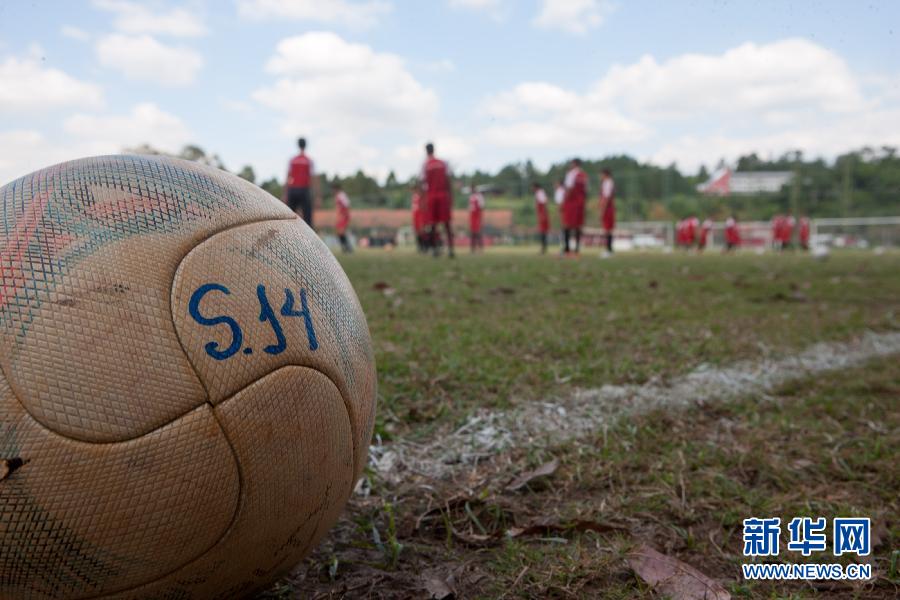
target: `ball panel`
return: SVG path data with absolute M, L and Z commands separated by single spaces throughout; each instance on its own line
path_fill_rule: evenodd
M 225 534 L 238 508 L 240 481 L 235 457 L 208 404 L 141 438 L 117 444 L 97 444 L 77 442 L 48 431 L 28 415 L 15 398 L 8 384 L 0 377 L 0 457 L 20 457 L 25 464 L 0 482 L 0 598 L 85 598 L 126 589 L 156 580 L 201 556 Z
M 237 455 L 243 483 L 239 510 L 232 527 L 218 544 L 191 564 L 161 580 L 116 596 L 123 598 L 240 598 L 269 583 L 301 560 L 317 543 L 337 519 L 350 493 L 354 479 L 350 424 L 340 392 L 331 380 L 320 372 L 304 367 L 288 366 L 266 376 L 217 406 L 215 412 Z
M 20 178 L 0 188 L 0 342 L 0 362 L 27 409 L 48 428 L 79 440 L 109 442 L 137 437 L 197 406 L 200 389 L 180 355 L 170 313 L 170 283 L 181 258 L 197 243 L 216 232 L 239 224 L 269 219 L 295 219 L 295 214 L 259 188 L 221 171 L 180 160 L 159 157 L 115 156 L 84 159 L 61 164 Z M 141 391 L 127 394 L 128 406 L 115 400 L 123 389 Z M 136 378 L 135 365 L 143 365 L 148 375 Z M 101 374 L 123 374 L 121 381 Z M 160 365 L 160 346 L 168 354 Z
M 351 285 L 329 250 L 301 220 L 261 222 L 237 227 L 208 238 L 189 252 L 177 271 L 172 290 L 172 312 L 181 342 L 214 404 L 224 400 L 266 374 L 285 365 L 306 365 L 325 373 L 341 391 L 351 419 L 357 475 L 365 463 L 368 444 L 372 432 L 375 403 L 375 366 L 366 320 Z
M 206 402 L 206 393 L 183 352 L 174 329 L 169 304 L 172 265 L 147 268 L 167 252 L 166 237 L 145 235 L 137 241 L 109 244 L 81 261 L 79 267 L 60 279 L 44 301 L 33 308 L 26 339 L 0 360 L 14 384 L 16 393 L 28 412 L 43 425 L 65 436 L 85 441 L 110 442 L 141 436 Z

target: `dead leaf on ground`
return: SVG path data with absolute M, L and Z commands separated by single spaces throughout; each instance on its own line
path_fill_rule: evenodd
M 373 284 L 373 289 L 374 289 L 378 291 L 382 291 L 391 287 L 387 282 L 382 281 L 378 281 Z
M 438 600 L 445 600 L 454 597 L 454 592 L 447 583 L 445 579 L 433 571 L 427 571 L 422 575 L 423 584 L 431 599 Z
M 689 565 L 657 551 L 648 545 L 643 544 L 628 555 L 628 563 L 635 573 L 658 593 L 676 600 L 730 600 L 731 595 L 723 586 Z
M 490 292 L 493 295 L 511 295 L 515 293 L 515 289 L 508 287 L 500 286 L 491 289 Z
M 515 491 L 525 486 L 532 481 L 539 478 L 553 475 L 559 466 L 559 460 L 555 458 L 552 460 L 543 464 L 535 469 L 521 474 L 506 486 L 506 491 Z

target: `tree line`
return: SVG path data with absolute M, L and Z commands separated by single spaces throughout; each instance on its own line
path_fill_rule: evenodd
M 738 158 L 735 171 L 791 171 L 794 175 L 791 182 L 775 193 L 721 197 L 702 195 L 696 187 L 709 179 L 710 173 L 704 165 L 695 174 L 684 174 L 675 165 L 661 166 L 643 162 L 625 154 L 596 159 L 583 158 L 583 167 L 590 177 L 594 196 L 601 169 L 609 168 L 616 180 L 618 211 L 622 220 L 672 220 L 694 215 L 722 219 L 734 213 L 740 220 L 768 220 L 774 215 L 788 211 L 812 217 L 839 217 L 900 215 L 900 158 L 895 147 L 884 146 L 879 148 L 867 147 L 841 155 L 832 161 L 817 158 L 807 159 L 800 150 L 788 152 L 779 157 L 766 159 L 752 153 Z M 494 173 L 478 170 L 467 173 L 455 173 L 458 186 L 475 185 L 487 191 L 488 207 L 513 209 L 516 223 L 527 224 L 535 217 L 530 185 L 536 181 L 550 191 L 568 168 L 566 160 L 555 164 L 543 172 L 529 160 L 508 164 Z M 320 172 L 325 208 L 334 204 L 329 189 L 338 181 L 353 201 L 354 208 L 409 208 L 411 179 L 400 179 L 392 171 L 382 183 L 360 170 L 348 177 Z M 260 182 L 249 164 L 237 171 L 237 175 L 260 186 L 278 199 L 282 196 L 283 180 L 275 177 Z M 175 156 L 226 169 L 218 155 L 208 154 L 199 146 L 187 145 Z M 465 194 L 457 192 L 455 200 L 458 209 L 468 206 Z M 131 152 L 157 154 L 161 152 L 143 145 Z

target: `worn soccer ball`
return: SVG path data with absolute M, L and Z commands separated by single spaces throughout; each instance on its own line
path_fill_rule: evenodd
M 373 423 L 376 388 L 374 360 L 366 321 L 351 285 L 335 259 L 309 227 L 263 190 L 223 171 L 161 157 L 111 156 L 73 161 L 35 172 L 0 189 L 0 598 L 204 598 L 241 596 L 264 586 L 302 560 L 337 519 L 366 460 Z

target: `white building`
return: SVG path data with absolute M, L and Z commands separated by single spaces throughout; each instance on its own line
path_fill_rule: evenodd
M 790 171 L 768 171 L 734 172 L 729 168 L 724 168 L 715 172 L 709 180 L 697 186 L 698 191 L 707 195 L 754 194 L 779 192 L 783 186 L 791 182 L 794 174 Z

